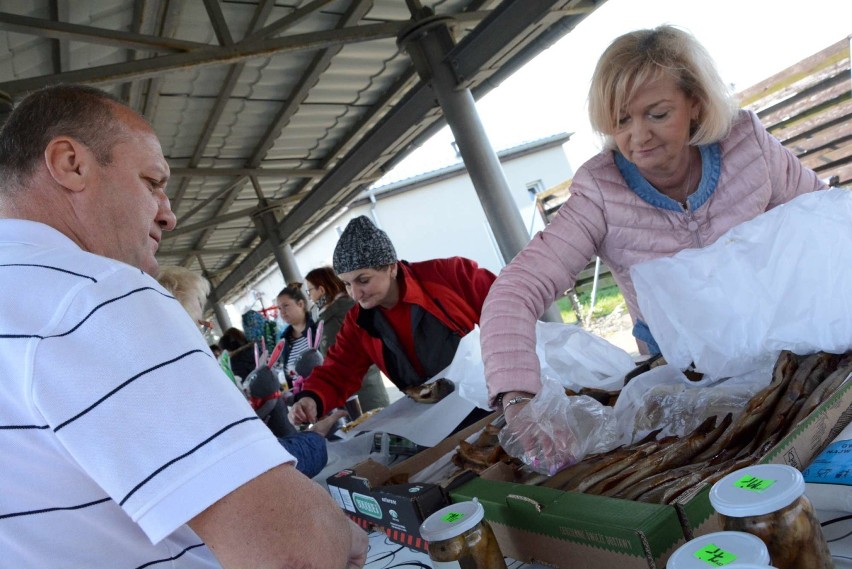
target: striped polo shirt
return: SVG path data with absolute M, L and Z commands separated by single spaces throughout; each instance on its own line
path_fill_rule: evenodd
M 233 386 L 221 380 L 221 373 L 198 329 L 176 300 L 149 276 L 126 264 L 85 252 L 63 234 L 43 224 L 20 220 L 0 220 L 0 448 L 3 458 L 0 474 L 0 549 L 3 566 L 67 568 L 218 567 L 215 558 L 185 523 L 229 492 L 271 468 L 292 459 Z

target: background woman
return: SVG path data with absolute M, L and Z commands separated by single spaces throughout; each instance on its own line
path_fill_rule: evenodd
M 233 374 L 244 381 L 248 376 L 256 367 L 256 363 L 254 353 L 254 344 L 248 340 L 243 332 L 239 328 L 231 327 L 224 331 L 218 343 L 221 349 L 228 351 L 230 359 L 230 364 Z
M 346 313 L 355 305 L 355 301 L 347 295 L 345 285 L 337 276 L 331 267 L 320 267 L 309 272 L 305 277 L 309 296 L 319 310 L 319 320 L 323 322 L 322 336 L 318 348 L 324 357 L 330 346 L 335 343 L 336 337 L 342 326 Z M 390 403 L 386 388 L 377 367 L 373 364 L 364 376 L 361 388 L 357 393 L 361 409 L 365 411 L 385 407 Z
M 386 233 L 378 228 L 365 215 L 351 219 L 339 240 L 333 253 L 333 267 L 357 305 L 347 312 L 342 326 L 322 365 L 314 369 L 297 396 L 292 413 L 297 423 L 312 422 L 332 409 L 343 406 L 346 399 L 359 390 L 365 373 L 373 363 L 402 391 L 422 384 L 446 368 L 453 359 L 460 340 L 478 324 L 483 301 L 496 276 L 471 260 L 459 257 L 410 263 L 398 260 L 395 249 Z
M 280 360 L 283 364 L 288 383 L 290 388 L 297 374 L 295 370 L 296 363 L 301 355 L 309 349 L 308 336 L 309 330 L 312 337 L 316 335 L 317 325 L 309 313 L 307 298 L 302 290 L 302 283 L 290 283 L 277 294 L 276 302 L 281 319 L 287 324 L 280 337 L 286 341 Z
M 492 405 L 506 408 L 507 428 L 542 449 L 548 446 L 535 424 L 527 424 L 520 410 L 540 388 L 540 367 L 535 352 L 535 320 L 562 292 L 572 286 L 578 274 L 596 254 L 610 267 L 634 321 L 634 334 L 643 353 L 659 352 L 639 309 L 629 271 L 634 264 L 713 243 L 729 229 L 804 193 L 826 188 L 824 184 L 761 126 L 756 114 L 738 110 L 707 51 L 690 34 L 668 25 L 629 33 L 614 40 L 601 57 L 594 72 L 589 94 L 589 111 L 592 127 L 605 138 L 605 149 L 579 168 L 572 182 L 571 195 L 547 228 L 538 234 L 500 274 L 483 308 L 481 347 Z

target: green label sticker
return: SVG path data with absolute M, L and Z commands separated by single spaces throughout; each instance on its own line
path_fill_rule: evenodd
M 708 544 L 703 548 L 695 552 L 694 556 L 700 560 L 714 567 L 721 567 L 732 563 L 736 560 L 736 556 L 729 552 L 723 550 L 713 544 Z
M 453 512 L 449 512 L 440 519 L 444 522 L 449 523 L 454 523 L 460 520 L 464 517 L 464 513 Z
M 746 475 L 733 484 L 735 487 L 751 491 L 760 492 L 765 490 L 775 483 L 775 480 L 757 478 L 757 477 Z
M 358 512 L 365 515 L 379 519 L 382 519 L 383 516 L 381 507 L 378 501 L 373 497 L 354 492 L 353 492 L 352 496 L 355 507 Z

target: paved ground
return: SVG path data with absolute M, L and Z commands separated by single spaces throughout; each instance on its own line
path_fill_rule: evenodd
M 589 331 L 592 333 L 598 335 L 624 350 L 635 357 L 639 355 L 635 339 L 632 335 L 632 320 L 624 307 L 620 307 L 621 310 L 617 309 L 610 314 L 604 317 L 596 319 L 590 324 Z

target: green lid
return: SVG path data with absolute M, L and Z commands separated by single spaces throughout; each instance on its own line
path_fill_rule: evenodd
M 484 509 L 475 497 L 472 501 L 461 502 L 447 506 L 431 514 L 420 526 L 420 533 L 422 538 L 429 542 L 436 542 L 451 539 L 462 534 L 476 526 L 484 518 Z

